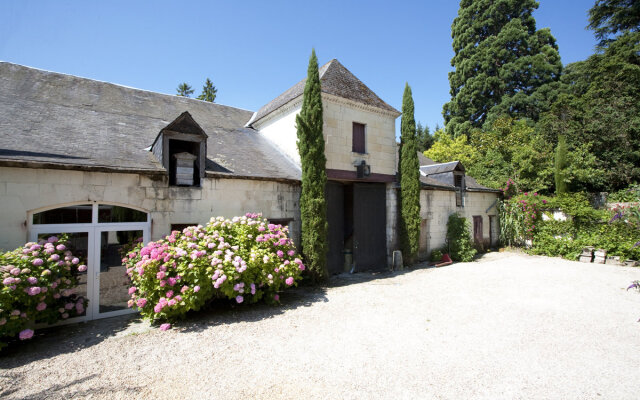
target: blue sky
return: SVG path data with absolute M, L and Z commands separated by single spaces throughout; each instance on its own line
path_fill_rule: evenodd
M 311 48 L 315 47 L 321 65 L 335 57 L 384 100 L 400 110 L 405 80 L 412 86 L 416 110 L 416 120 L 429 125 L 443 124 L 442 105 L 449 100 L 448 74 L 452 55 L 450 29 L 458 9 L 458 2 L 449 0 L 417 1 L 325 1 L 319 2 L 285 1 L 19 1 L 1 0 L 0 7 L 3 22 L 0 26 L 0 60 L 173 95 L 178 84 L 185 81 L 192 85 L 198 94 L 206 78 L 210 77 L 219 92 L 215 102 L 255 111 L 305 76 Z M 539 0 L 541 6 L 535 13 L 538 28 L 548 27 L 556 38 L 564 65 L 584 59 L 594 52 L 595 41 L 592 32 L 586 30 L 588 10 L 596 0 Z

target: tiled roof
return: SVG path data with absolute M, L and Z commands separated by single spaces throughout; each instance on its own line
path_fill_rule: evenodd
M 382 100 L 370 89 L 347 69 L 337 59 L 333 59 L 318 69 L 319 73 L 322 92 L 340 97 L 387 111 L 400 115 L 400 112 Z M 292 87 L 264 106 L 260 108 L 251 120 L 251 124 L 263 118 L 284 105 L 295 99 L 303 94 L 306 81 L 306 77 Z
M 253 112 L 232 107 L 181 97 L 150 92 L 83 78 L 39 70 L 0 61 L 0 163 L 7 165 L 37 164 L 57 168 L 91 168 L 145 172 L 164 172 L 162 166 L 148 150 L 159 132 L 182 113 L 188 111 L 208 135 L 206 170 L 231 176 L 255 178 L 300 179 L 300 169 L 255 130 L 243 127 Z

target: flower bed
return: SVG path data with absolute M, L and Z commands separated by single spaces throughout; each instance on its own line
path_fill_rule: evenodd
M 127 266 L 127 272 L 133 284 L 129 290 L 131 297 L 129 307 L 137 307 L 146 319 L 161 321 L 170 320 L 184 316 L 189 310 L 197 310 L 213 298 L 222 296 L 234 300 L 238 303 L 252 303 L 264 299 L 269 302 L 278 302 L 278 291 L 296 284 L 305 268 L 288 236 L 288 228 L 267 223 L 259 214 L 248 214 L 243 217 L 235 217 L 231 220 L 220 217 L 214 218 L 205 226 L 186 227 L 182 232 L 174 231 L 164 239 L 136 247 L 123 261 Z
M 0 288 L 0 348 L 7 344 L 1 340 L 17 336 L 22 340 L 31 338 L 34 332 L 31 328 L 37 323 L 52 323 L 83 314 L 87 305 L 87 300 L 74 292 L 78 282 L 77 276 L 81 272 L 86 271 L 87 267 L 67 249 L 66 237 L 57 238 L 53 236 L 43 241 L 27 243 L 22 247 L 10 252 L 0 253 L 0 274 L 2 281 Z

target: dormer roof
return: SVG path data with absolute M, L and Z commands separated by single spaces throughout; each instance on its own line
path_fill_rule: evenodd
M 350 100 L 396 114 L 396 117 L 402 114 L 397 110 L 388 104 L 381 99 L 370 89 L 336 59 L 332 60 L 320 67 L 319 72 L 322 92 L 339 97 Z M 258 110 L 249 123 L 252 124 L 262 119 L 286 104 L 294 100 L 303 95 L 306 79 L 306 77 L 292 87 Z

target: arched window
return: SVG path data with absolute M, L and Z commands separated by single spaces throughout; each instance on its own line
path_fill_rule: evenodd
M 75 291 L 89 300 L 89 304 L 84 315 L 73 320 L 80 321 L 108 317 L 133 312 L 127 307 L 129 282 L 125 267 L 121 261 L 128 251 L 141 242 L 148 242 L 150 238 L 151 217 L 147 212 L 122 205 L 101 203 L 82 203 L 31 212 L 29 218 L 29 241 L 36 241 L 55 236 L 65 235 L 67 239 L 67 246 L 74 255 L 79 258 L 81 263 L 87 265 L 87 270 L 79 276 L 79 284 Z

